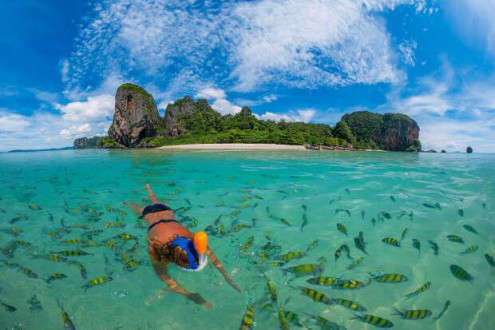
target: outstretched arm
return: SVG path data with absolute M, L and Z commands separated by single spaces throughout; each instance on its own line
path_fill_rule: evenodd
M 168 275 L 166 269 L 166 265 L 162 264 L 163 263 L 156 262 L 152 260 L 153 267 L 156 273 L 164 283 L 166 283 L 170 290 L 178 294 L 182 295 L 191 300 L 195 303 L 203 306 L 208 309 L 212 309 L 212 304 L 204 299 L 202 296 L 197 293 L 190 292 L 183 288 L 173 279 Z
M 158 200 L 150 185 L 149 184 L 145 184 L 145 188 L 152 203 L 158 203 Z
M 208 248 L 207 253 L 208 256 L 213 263 L 217 270 L 222 274 L 224 278 L 233 288 L 239 292 L 241 292 L 241 288 L 239 286 L 227 272 L 221 263 L 210 248 Z

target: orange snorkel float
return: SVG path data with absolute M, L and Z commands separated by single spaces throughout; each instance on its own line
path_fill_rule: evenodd
M 198 267 L 193 269 L 194 268 L 190 268 L 178 267 L 182 270 L 190 272 L 198 272 L 204 269 L 208 262 L 206 253 L 208 248 L 208 236 L 203 230 L 194 234 L 192 241 L 194 248 L 198 255 Z

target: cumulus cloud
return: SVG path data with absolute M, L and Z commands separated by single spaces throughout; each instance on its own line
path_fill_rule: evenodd
M 84 101 L 71 102 L 64 105 L 60 104 L 56 104 L 56 108 L 61 111 L 63 119 L 74 122 L 82 122 L 103 120 L 112 116 L 114 111 L 114 105 L 115 101 L 114 96 L 106 94 L 102 94 L 104 95 L 90 96 Z
M 292 111 L 288 113 L 281 113 L 265 112 L 264 114 L 257 116 L 261 119 L 266 120 L 278 121 L 295 122 L 310 122 L 315 116 L 317 112 L 315 109 L 302 109 L 300 110 Z
M 396 53 L 381 15 L 401 5 L 413 5 L 421 12 L 425 9 L 425 0 L 361 0 L 351 1 L 309 0 L 305 1 L 283 0 L 273 0 L 230 2 L 206 2 L 199 4 L 195 2 L 174 0 L 117 0 L 95 5 L 93 14 L 82 29 L 71 57 L 62 63 L 62 75 L 67 77 L 68 89 L 82 87 L 83 91 L 90 80 L 103 80 L 113 69 L 125 74 L 138 70 L 160 84 L 173 84 L 173 77 L 187 73 L 190 79 L 182 84 L 183 89 L 203 81 L 211 81 L 218 85 L 235 86 L 238 90 L 249 91 L 261 88 L 267 84 L 274 84 L 299 87 L 346 85 L 356 83 L 372 84 L 382 82 L 396 82 L 402 79 L 403 73 L 397 69 L 394 58 Z
M 38 111 L 29 116 L 13 113 L 7 109 L 0 109 L 0 151 L 21 148 L 35 148 L 62 147 L 72 145 L 73 139 L 84 136 L 105 135 L 110 124 L 114 108 L 114 98 L 112 95 L 102 94 L 88 97 L 82 101 L 69 102 L 65 104 L 53 104 L 58 113 Z M 42 95 L 41 99 L 47 96 L 46 101 L 51 101 L 53 97 L 42 94 L 44 93 L 37 90 L 37 96 Z
M 442 149 L 453 151 L 464 151 L 467 145 L 472 145 L 477 151 L 489 152 L 495 150 L 495 77 L 466 81 L 460 80 L 449 66 L 445 65 L 443 72 L 440 76 L 431 76 L 422 80 L 418 91 L 402 95 L 398 93 L 392 93 L 387 104 L 378 110 L 401 112 L 411 115 L 421 127 L 420 138 L 425 148 Z
M 233 114 L 237 113 L 241 111 L 241 107 L 233 103 L 226 99 L 226 94 L 224 90 L 218 88 L 212 87 L 204 87 L 197 93 L 196 97 L 200 98 L 204 98 L 211 101 L 211 107 L 223 115 L 229 114 Z

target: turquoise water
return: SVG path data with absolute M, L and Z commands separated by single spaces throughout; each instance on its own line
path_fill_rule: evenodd
M 319 328 L 309 315 L 320 315 L 348 329 L 371 329 L 375 327 L 350 318 L 356 313 L 337 304 L 327 305 L 313 301 L 301 293 L 300 287 L 309 287 L 324 293 L 331 298 L 346 298 L 364 306 L 368 313 L 393 321 L 395 329 L 495 329 L 495 268 L 490 266 L 483 255 L 495 255 L 495 155 L 370 153 L 258 152 L 58 151 L 33 153 L 0 154 L 0 301 L 18 309 L 12 313 L 0 305 L 0 326 L 6 329 L 63 329 L 63 322 L 57 300 L 61 302 L 77 329 L 237 329 L 248 304 L 256 303 L 256 329 L 278 329 L 277 308 L 269 307 L 266 286 L 267 277 L 277 284 L 279 305 L 298 314 L 305 328 Z M 202 273 L 185 273 L 172 266 L 169 273 L 188 290 L 199 293 L 215 306 L 206 310 L 166 290 L 151 268 L 146 254 L 146 227 L 122 202 L 129 201 L 147 204 L 144 183 L 151 183 L 159 198 L 173 207 L 192 230 L 225 228 L 224 233 L 210 233 L 210 245 L 244 291 L 240 294 L 233 290 L 210 264 Z M 314 275 L 296 277 L 282 269 L 305 263 L 321 263 L 324 275 L 369 282 L 370 274 L 397 273 L 407 276 L 408 281 L 400 283 L 380 283 L 374 280 L 361 289 L 348 290 L 308 284 L 306 280 Z M 141 263 L 136 269 L 125 269 L 118 252 L 133 250 L 135 241 L 123 242 L 120 250 L 111 250 L 104 242 L 122 232 L 137 236 L 138 247 L 127 254 Z M 405 320 L 393 314 L 394 309 L 430 309 L 435 317 L 448 299 L 452 303 L 441 319 Z M 51 252 L 78 248 L 92 254 L 67 258 L 81 263 L 88 272 L 84 280 L 76 263 L 51 261 L 45 258 Z M 300 258 L 281 266 L 275 262 L 278 255 L 295 250 L 305 251 L 316 239 L 315 245 Z M 364 258 L 361 264 L 351 270 L 346 269 L 352 262 L 344 253 L 335 263 L 334 252 L 341 244 L 348 244 L 352 259 Z M 453 276 L 449 268 L 454 263 L 473 275 L 473 281 L 462 281 Z M 113 281 L 84 290 L 87 280 L 110 273 Z M 430 290 L 409 299 L 403 297 L 427 281 L 432 283 Z M 408 232 L 398 248 L 381 242 L 386 237 L 400 238 L 405 227 Z M 353 238 L 363 231 L 368 256 L 356 248 Z M 91 246 L 63 243 L 71 239 L 93 240 Z M 47 283 L 46 279 L 53 272 L 63 273 L 68 277 Z M 29 277 L 17 265 L 27 267 L 37 274 L 38 278 Z M 460 235 L 464 243 L 448 241 L 448 234 Z M 471 245 L 478 245 L 478 250 L 469 254 L 459 254 Z M 43 309 L 28 304 L 34 293 Z M 336 229 L 336 223 L 345 224 L 348 237 Z M 439 253 L 435 255 L 427 240 L 438 243 Z M 414 237 L 421 242 L 421 253 L 411 245 Z M 479 235 L 463 229 L 466 224 L 472 226 Z M 123 228 L 109 228 L 117 220 Z M 253 235 L 254 241 L 251 247 L 245 244 Z M 305 217 L 307 224 L 300 230 Z

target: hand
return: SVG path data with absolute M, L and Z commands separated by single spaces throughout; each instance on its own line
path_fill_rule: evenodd
M 190 293 L 189 295 L 188 293 L 188 298 L 195 302 L 197 304 L 201 305 L 207 309 L 211 309 L 213 306 L 210 302 L 206 301 L 200 294 L 196 293 Z

